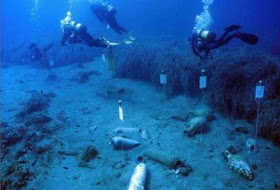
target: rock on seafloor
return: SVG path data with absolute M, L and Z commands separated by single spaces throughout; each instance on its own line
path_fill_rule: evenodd
M 148 171 L 146 165 L 143 163 L 141 163 L 137 165 L 131 178 L 128 190 L 144 190 L 145 188 L 145 184 L 147 176 Z
M 142 130 L 141 134 L 141 138 L 145 140 L 146 140 L 150 139 L 150 135 L 149 135 L 148 131 L 144 130 Z
M 113 145 L 114 149 L 118 150 L 122 150 L 122 149 L 126 150 L 131 149 L 140 145 L 140 142 L 139 142 L 135 140 L 122 137 L 118 136 L 111 138 L 111 144 Z
M 208 125 L 207 119 L 204 117 L 195 117 L 191 119 L 187 124 L 184 129 L 184 133 L 188 135 L 189 137 L 193 137 L 195 135 L 199 133 L 201 133 L 207 129 Z

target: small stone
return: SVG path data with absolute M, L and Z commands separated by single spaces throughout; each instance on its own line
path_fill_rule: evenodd
M 188 135 L 190 137 L 192 137 L 197 134 L 205 132 L 208 128 L 209 127 L 207 119 L 203 117 L 195 117 L 191 119 L 186 125 L 184 129 L 184 133 Z
M 13 165 L 11 165 L 7 168 L 6 173 L 7 176 L 12 174 L 16 169 Z
M 233 154 L 237 154 L 238 152 L 233 146 L 229 146 L 226 150 L 227 150 L 231 153 Z
M 97 180 L 96 185 L 100 185 L 102 182 L 103 181 L 98 181 Z
M 188 176 L 191 171 L 192 173 L 193 169 L 191 166 L 187 165 L 183 167 L 180 167 L 180 174 L 184 176 Z
M 175 170 L 175 174 L 177 175 L 181 173 L 181 168 L 179 168 Z
M 126 166 L 124 162 L 119 162 L 115 164 L 114 168 L 116 169 L 120 169 L 125 167 Z
M 42 154 L 52 149 L 52 146 L 50 145 L 46 145 L 42 146 L 39 146 L 36 151 L 37 154 Z
M 24 164 L 28 162 L 22 157 L 18 159 L 17 163 Z
M 125 93 L 125 89 L 124 88 L 121 88 L 117 89 L 117 91 L 120 95 L 121 94 Z
M 213 155 L 210 155 L 208 156 L 210 160 L 211 159 L 215 156 Z
M 15 156 L 15 159 L 18 159 L 27 153 L 27 151 L 24 147 L 23 149 L 18 151 Z
M 74 178 L 72 179 L 76 180 L 80 177 L 76 175 L 72 177 Z
M 148 140 L 150 137 L 149 133 L 145 130 L 143 130 L 141 134 L 141 136 L 144 140 Z
M 122 175 L 119 171 L 116 175 L 116 178 L 119 179 Z

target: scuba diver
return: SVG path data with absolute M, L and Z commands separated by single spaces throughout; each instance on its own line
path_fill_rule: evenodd
M 37 44 L 33 43 L 31 43 L 28 48 L 28 51 L 24 57 L 24 59 L 25 61 L 25 58 L 29 58 L 31 61 L 32 62 L 46 63 L 47 61 L 47 51 L 53 47 L 54 43 L 52 43 L 46 46 L 41 49 L 39 48 Z
M 110 4 L 101 0 L 89 0 L 89 2 L 91 6 L 91 10 L 94 15 L 103 23 L 107 25 L 107 28 L 111 27 L 114 31 L 120 35 L 125 38 L 125 43 L 127 44 L 131 44 L 135 39 L 135 38 L 131 36 L 125 28 L 119 25 L 115 17 L 117 13 L 116 9 Z
M 72 21 L 71 16 L 72 16 L 71 12 L 67 12 L 67 16 L 62 20 L 61 21 L 61 28 L 64 33 L 61 43 L 62 46 L 66 45 L 66 42 L 70 43 L 68 44 L 84 43 L 89 46 L 92 47 L 98 47 L 105 48 L 116 45 L 120 45 L 117 43 L 113 43 L 109 41 L 104 38 L 94 39 L 87 31 L 87 27 L 80 23 L 78 23 L 74 21 Z
M 192 48 L 193 53 L 198 56 L 202 60 L 207 58 L 211 50 L 216 49 L 228 43 L 234 38 L 237 38 L 251 45 L 255 45 L 258 41 L 258 37 L 256 35 L 244 33 L 238 31 L 241 27 L 241 26 L 236 25 L 232 25 L 225 29 L 224 35 L 223 33 L 217 40 L 216 38 L 216 34 L 207 30 L 199 30 L 194 32 L 190 40 Z

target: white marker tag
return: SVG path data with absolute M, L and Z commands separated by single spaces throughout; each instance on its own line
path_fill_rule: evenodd
M 207 76 L 201 76 L 199 82 L 199 88 L 202 89 L 206 88 L 207 84 Z
M 256 92 L 255 97 L 256 99 L 260 99 L 264 97 L 264 86 L 256 86 Z
M 102 58 L 103 62 L 106 62 L 106 59 L 105 54 L 102 54 Z
M 120 105 L 119 108 L 119 119 L 122 121 L 124 121 L 123 110 L 123 109 Z
M 167 78 L 166 74 L 161 74 L 160 77 L 160 83 L 162 84 L 166 84 L 167 82 Z

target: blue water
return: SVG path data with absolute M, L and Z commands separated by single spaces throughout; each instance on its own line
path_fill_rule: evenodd
M 279 130 L 280 74 L 280 24 L 280 0 L 215 0 L 207 9 L 211 16 L 206 24 L 209 30 L 221 35 L 225 28 L 233 24 L 242 26 L 241 31 L 256 35 L 260 38 L 257 46 L 251 46 L 235 38 L 223 47 L 212 51 L 207 60 L 200 60 L 192 51 L 189 40 L 197 23 L 195 18 L 202 13 L 204 3 L 212 0 L 108 0 L 117 10 L 116 20 L 136 39 L 129 44 L 125 44 L 124 37 L 109 29 L 92 14 L 88 0 L 1 0 L 1 189 L 43 190 L 52 189 L 62 190 L 71 189 L 122 190 L 133 186 L 136 172 L 136 184 L 143 190 L 280 190 L 280 134 Z M 96 38 L 102 36 L 111 41 L 121 43 L 111 49 L 105 45 L 101 48 L 87 46 L 83 44 L 69 44 L 61 47 L 61 41 L 63 34 L 60 23 L 69 10 L 72 14 L 72 19 L 87 26 L 89 34 Z M 47 52 L 43 60 L 33 62 L 28 48 L 31 43 L 35 43 L 41 50 L 49 44 L 54 44 Z M 255 84 L 263 85 L 264 93 L 263 99 L 254 99 Z M 199 81 L 202 74 L 205 81 L 205 88 L 199 89 Z
M 188 38 L 194 25 L 194 17 L 202 11 L 202 2 L 195 0 L 190 0 L 186 1 L 180 0 L 170 0 L 162 1 L 158 0 L 152 1 L 139 0 L 129 1 L 116 0 L 111 1 L 118 11 L 117 17 L 121 24 L 123 25 L 136 36 L 150 37 L 153 36 L 170 36 L 170 38 Z M 56 1 L 38 0 L 38 32 L 36 36 L 32 36 L 31 12 L 32 6 L 32 0 L 25 0 L 21 1 L 13 0 L 3 0 L 1 3 L 1 29 L 2 48 L 11 43 L 19 44 L 23 41 L 38 41 L 38 42 L 55 40 L 56 41 L 61 38 L 60 21 L 65 15 L 69 8 L 69 4 L 68 0 Z M 245 1 L 241 0 L 233 1 L 225 0 L 223 1 L 215 1 L 210 9 L 214 22 L 211 27 L 214 31 L 219 32 L 228 25 L 237 24 L 243 26 L 246 31 L 253 33 L 258 34 L 263 44 L 268 48 L 276 48 L 280 46 L 279 11 L 280 4 L 278 0 L 270 0 L 265 2 L 261 0 L 249 0 Z M 104 25 L 100 25 L 99 21 L 92 16 L 87 0 L 72 0 L 72 11 L 75 19 L 87 25 L 90 31 L 97 35 L 104 34 Z

